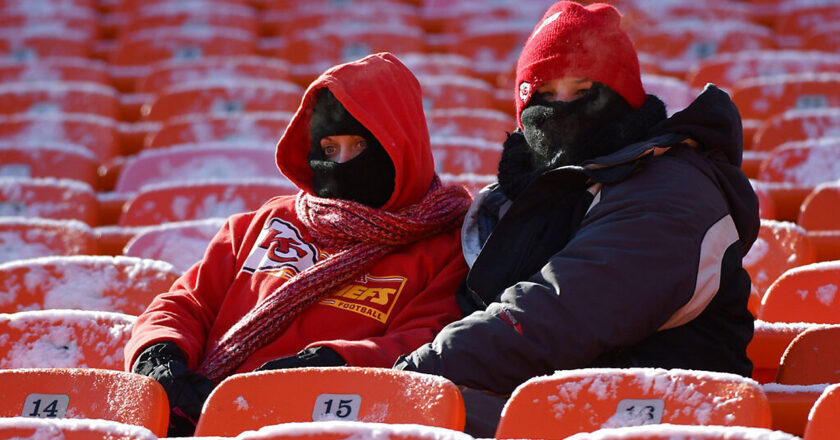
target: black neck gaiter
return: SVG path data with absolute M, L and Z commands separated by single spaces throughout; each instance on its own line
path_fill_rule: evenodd
M 312 187 L 317 197 L 349 200 L 364 204 L 371 207 L 379 208 L 387 202 L 393 192 L 395 185 L 395 169 L 392 161 L 382 145 L 373 139 L 369 139 L 367 148 L 355 158 L 343 163 L 327 160 L 320 146 L 313 146 L 308 157 L 309 166 L 314 172 Z

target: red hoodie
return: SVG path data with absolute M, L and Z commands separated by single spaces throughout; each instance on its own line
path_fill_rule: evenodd
M 453 294 L 467 272 L 460 248 L 459 228 L 391 252 L 373 264 L 366 274 L 339 288 L 319 302 L 302 311 L 277 339 L 254 352 L 235 372 L 250 372 L 265 362 L 292 354 L 309 347 L 330 346 L 352 366 L 392 367 L 397 357 L 429 342 L 440 329 L 461 316 Z M 129 370 L 140 350 L 153 343 L 167 340 L 175 342 L 186 354 L 191 369 L 198 368 L 206 351 L 232 326 L 287 279 L 325 257 L 322 248 L 295 216 L 294 195 L 273 198 L 256 211 L 231 216 L 209 245 L 203 259 L 176 281 L 169 291 L 158 296 L 138 319 L 125 350 L 125 368 Z M 395 167 L 395 190 L 382 209 L 394 210 L 420 201 L 430 186 L 434 170 L 418 80 L 397 58 L 389 54 L 379 54 L 329 69 L 308 87 L 299 108 L 275 150 L 278 168 L 303 191 L 311 192 L 312 172 L 306 159 L 310 148 L 309 121 L 317 90 L 326 86 L 358 121 L 370 130 L 387 151 Z

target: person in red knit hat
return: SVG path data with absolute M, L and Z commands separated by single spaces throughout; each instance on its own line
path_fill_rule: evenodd
M 742 130 L 739 112 L 726 93 L 709 84 L 689 106 L 667 118 L 664 103 L 644 91 L 634 46 L 622 28 L 620 13 L 611 5 L 560 1 L 549 8 L 526 41 L 517 64 L 514 94 L 518 127 L 505 140 L 496 183 L 484 188 L 473 202 L 462 230 L 462 243 L 470 271 L 458 294 L 465 317 L 446 326 L 433 341 L 399 359 L 396 368 L 441 375 L 461 386 L 467 409 L 467 432 L 477 437 L 492 437 L 507 397 L 524 381 L 559 370 L 592 367 L 661 367 L 730 372 L 750 377 L 752 365 L 745 352 L 753 331 L 753 319 L 747 307 L 751 281 L 741 262 L 759 233 L 758 200 L 741 168 Z
M 329 69 L 311 84 L 276 149 L 276 166 L 301 189 L 297 195 L 274 197 L 256 211 L 231 216 L 210 243 L 203 258 L 149 305 L 137 320 L 125 350 L 125 369 L 157 379 L 167 392 L 171 408 L 169 436 L 191 436 L 205 400 L 217 383 L 234 373 L 311 366 L 348 366 L 391 367 L 398 356 L 428 342 L 444 325 L 460 317 L 454 293 L 466 274 L 459 238 L 460 226 L 471 199 L 463 187 L 442 185 L 434 169 L 418 81 L 396 57 L 385 52 Z

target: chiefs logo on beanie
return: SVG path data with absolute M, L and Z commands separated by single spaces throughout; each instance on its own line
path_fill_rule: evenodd
M 549 80 L 566 76 L 584 77 L 606 85 L 618 93 L 634 108 L 639 108 L 645 102 L 646 94 L 642 85 L 637 55 L 632 42 L 620 26 L 620 15 L 614 7 L 599 2 L 586 6 L 570 1 L 559 1 L 549 8 L 526 42 L 517 63 L 516 74 L 516 97 L 517 123 L 521 126 L 520 118 L 522 110 L 528 103 L 534 92 L 541 84 Z

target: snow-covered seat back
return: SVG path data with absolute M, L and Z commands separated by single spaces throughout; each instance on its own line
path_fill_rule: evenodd
M 812 109 L 834 107 L 840 107 L 840 73 L 807 73 L 751 78 L 738 82 L 733 88 L 731 95 L 743 119 L 752 119 L 767 120 L 771 117 L 794 109 Z
M 775 148 L 761 164 L 758 175 L 759 180 L 770 182 L 782 182 L 812 188 L 822 183 L 840 179 L 840 136 L 785 143 Z
M 591 433 L 580 433 L 567 438 L 566 440 L 669 440 L 680 439 L 703 440 L 799 440 L 799 437 L 786 433 L 763 428 L 755 428 L 735 426 L 695 426 L 666 424 L 655 426 L 642 426 L 619 428 L 607 428 Z
M 239 374 L 228 377 L 212 393 L 206 403 L 196 429 L 196 435 L 233 436 L 245 431 L 279 423 L 330 420 L 374 422 L 379 423 L 412 423 L 458 430 L 463 430 L 465 419 L 463 400 L 457 387 L 445 378 L 415 372 L 377 368 L 341 367 L 310 367 Z
M 112 87 L 93 82 L 71 81 L 25 81 L 11 82 L 0 84 L 0 114 L 33 113 L 75 113 L 90 114 L 118 120 L 120 115 L 120 106 L 118 93 Z
M 231 78 L 254 79 L 289 80 L 289 64 L 279 59 L 249 55 L 205 57 L 192 60 L 160 62 L 152 66 L 149 74 L 138 83 L 138 91 L 144 93 L 158 93 L 171 86 L 190 81 L 209 79 Z
M 0 263 L 21 259 L 60 255 L 88 255 L 97 253 L 97 241 L 92 228 L 81 222 L 74 220 L 52 220 L 36 218 L 16 217 L 0 217 Z
M 708 83 L 712 83 L 722 88 L 729 90 L 740 81 L 750 78 L 779 75 L 815 72 L 835 72 L 840 71 L 840 55 L 813 51 L 787 50 L 757 50 L 751 51 L 724 53 L 708 57 L 695 64 L 688 76 L 688 81 L 691 86 L 697 88 L 702 88 Z
M 833 384 L 826 388 L 815 403 L 810 412 L 808 418 L 808 422 L 805 430 L 804 437 L 809 440 L 833 440 L 840 431 L 840 420 L 836 417 L 840 412 L 840 384 Z
M 363 422 L 323 421 L 321 422 L 288 423 L 266 426 L 256 431 L 247 431 L 237 436 L 237 440 L 343 440 L 366 439 L 395 440 L 472 440 L 473 437 L 462 432 L 449 429 L 413 424 L 398 424 Z
M 83 146 L 95 155 L 99 162 L 105 162 L 120 153 L 120 142 L 117 122 L 111 118 L 81 113 L 44 112 L 46 113 L 20 113 L 8 115 L 0 115 L 0 138 L 14 144 L 28 145 L 52 142 L 73 144 Z
M 206 144 L 212 142 L 223 144 L 240 144 L 244 143 L 261 145 L 273 151 L 278 141 L 284 132 L 292 117 L 292 113 L 284 112 L 245 112 L 245 113 L 221 115 L 205 114 L 193 114 L 172 118 L 165 122 L 158 131 L 147 136 L 144 142 L 144 148 L 153 149 L 184 144 Z
M 210 218 L 212 219 L 165 223 L 145 228 L 131 239 L 123 250 L 124 255 L 166 261 L 172 264 L 177 271 L 184 272 L 197 262 L 201 260 L 210 241 L 216 234 L 225 222 L 225 218 Z
M 780 145 L 788 142 L 829 137 L 840 137 L 840 107 L 830 107 L 814 109 L 790 110 L 772 117 L 760 126 L 754 136 L 752 148 L 758 151 L 771 151 Z
M 93 152 L 84 147 L 75 144 L 46 141 L 41 142 L 28 140 L 16 142 L 0 140 L 0 177 L 46 178 L 69 179 L 83 182 L 93 187 L 97 186 L 99 161 Z
M 599 429 L 662 423 L 690 425 L 718 425 L 769 428 L 771 423 L 770 412 L 766 397 L 756 382 L 734 374 L 674 369 L 642 368 L 612 369 L 589 368 L 575 370 L 557 371 L 552 375 L 530 379 L 516 389 L 505 406 L 496 434 L 496 438 L 562 438 L 580 432 L 591 432 Z
M 797 223 L 809 231 L 825 231 L 827 230 L 836 231 L 840 230 L 840 215 L 838 215 L 837 208 L 840 207 L 840 180 L 835 180 L 818 185 L 814 189 L 806 198 L 802 203 Z M 840 154 L 836 160 L 840 158 Z
M 484 139 L 501 145 L 507 138 L 507 133 L 515 129 L 516 125 L 514 117 L 504 112 L 493 109 L 482 109 L 471 107 L 461 107 L 463 108 L 440 109 L 428 111 L 426 115 L 429 131 L 431 137 L 467 137 Z
M 0 313 L 12 313 L 22 311 L 48 309 L 73 309 L 115 312 L 136 315 L 141 314 L 156 295 L 167 291 L 180 274 L 171 264 L 163 261 L 120 256 L 57 256 L 16 261 L 0 264 Z
M 57 56 L 22 61 L 10 59 L 0 59 L 0 82 L 21 81 L 36 81 L 51 80 L 95 82 L 105 85 L 110 84 L 106 64 L 101 61 L 92 59 L 66 56 Z
M 743 260 L 743 266 L 750 275 L 753 287 L 756 288 L 760 300 L 769 286 L 786 270 L 799 266 L 816 262 L 815 252 L 805 229 L 794 223 L 768 220 L 761 220 L 758 237 Z
M 86 183 L 74 180 L 46 178 L 8 177 L 0 177 L 0 217 L 32 217 L 62 220 L 77 220 L 94 227 L 98 222 L 99 204 L 93 189 Z
M 157 440 L 158 436 L 146 428 L 102 419 L 37 418 L 25 416 L 23 417 L 0 417 L 0 438 L 83 440 L 105 439 L 114 440 Z
M 50 368 L 42 369 L 0 370 L 0 386 L 3 390 L 3 397 L 0 401 L 0 416 L 6 417 L 25 416 L 30 417 L 72 419 L 96 419 L 109 420 L 125 424 L 145 427 L 158 436 L 165 437 L 169 411 L 167 398 L 163 387 L 155 380 L 145 376 L 131 373 L 88 368 L 81 369 L 69 368 Z
M 498 165 L 502 151 L 502 144 L 481 138 L 451 137 L 440 136 L 431 138 L 431 147 L 435 164 L 435 168 L 438 173 L 461 174 L 474 174 L 493 175 L 498 172 Z
M 807 385 L 831 383 L 840 383 L 840 372 L 837 367 L 840 362 L 840 352 L 837 348 L 840 344 L 840 325 L 830 325 L 809 329 L 799 334 L 790 344 L 782 357 L 776 381 L 783 384 Z
M 787 270 L 771 284 L 764 295 L 758 316 L 761 320 L 771 322 L 785 322 L 792 323 L 801 322 L 831 324 L 840 324 L 840 296 L 837 288 L 840 283 L 840 261 L 826 261 L 800 266 Z
M 76 310 L 46 310 L 21 312 L 0 315 L 0 369 L 63 367 L 78 367 L 123 370 L 123 349 L 127 342 L 136 317 L 119 313 Z

